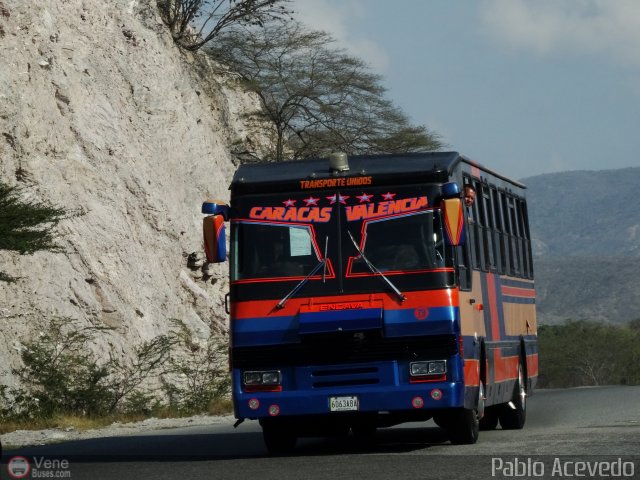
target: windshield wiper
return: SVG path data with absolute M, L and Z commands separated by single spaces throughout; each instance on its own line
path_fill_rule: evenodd
M 374 274 L 378 274 L 389 286 L 397 296 L 401 304 L 407 299 L 402 293 L 382 272 L 369 261 L 363 252 L 357 244 L 354 238 L 351 233 L 347 229 L 347 232 L 354 246 L 358 252 L 360 256 L 364 261 L 367 266 Z
M 328 241 L 328 235 L 325 240 L 325 248 L 324 257 L 313 269 L 309 274 L 305 277 L 284 297 L 276 304 L 276 309 L 281 309 L 285 307 L 286 302 L 302 288 L 308 281 L 311 277 L 317 273 L 320 269 L 324 267 L 323 276 L 323 284 L 326 280 L 327 255 Z

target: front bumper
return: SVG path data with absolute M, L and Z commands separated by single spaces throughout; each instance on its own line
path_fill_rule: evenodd
M 332 377 L 328 375 L 321 377 L 324 382 L 319 388 L 311 380 L 319 367 L 309 367 L 297 368 L 283 372 L 285 378 L 293 379 L 284 383 L 282 392 L 242 392 L 241 387 L 241 371 L 233 371 L 235 417 L 239 418 L 258 419 L 273 416 L 275 411 L 279 416 L 324 415 L 336 415 L 344 412 L 331 412 L 330 399 L 334 397 L 357 397 L 358 403 L 357 411 L 350 411 L 349 414 L 368 414 L 380 412 L 424 411 L 463 407 L 464 403 L 464 385 L 460 377 L 451 373 L 458 369 L 452 367 L 447 381 L 419 383 L 409 383 L 403 374 L 404 368 L 395 362 L 381 362 L 376 364 L 341 366 L 327 366 L 331 373 L 342 373 L 347 370 L 368 369 L 376 369 L 378 373 L 377 384 L 365 385 L 356 383 L 363 382 L 367 374 L 355 374 L 346 380 L 344 375 L 335 375 L 336 379 L 330 387 Z

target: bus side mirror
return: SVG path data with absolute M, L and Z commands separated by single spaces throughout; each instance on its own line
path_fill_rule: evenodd
M 229 206 L 222 202 L 209 200 L 203 203 L 202 212 L 209 215 L 203 219 L 203 226 L 204 246 L 207 262 L 212 263 L 220 263 L 226 261 L 226 238 L 224 221 L 229 219 Z
M 462 245 L 464 242 L 464 237 L 463 233 L 464 227 L 464 217 L 462 204 L 462 200 L 459 198 L 448 198 L 442 200 L 442 207 L 443 217 L 446 235 L 445 236 L 445 241 L 448 245 L 455 246 Z

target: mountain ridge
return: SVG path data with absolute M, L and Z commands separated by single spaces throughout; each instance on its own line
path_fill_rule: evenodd
M 555 323 L 568 319 L 589 319 L 617 323 L 625 323 L 640 317 L 640 279 L 636 273 L 640 270 L 640 205 L 635 192 L 640 184 L 640 167 L 627 167 L 622 169 L 569 171 L 539 175 L 522 179 L 528 188 L 527 194 L 538 296 L 538 313 L 542 323 Z

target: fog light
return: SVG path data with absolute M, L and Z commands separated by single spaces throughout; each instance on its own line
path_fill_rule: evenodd
M 274 404 L 275 405 L 270 405 L 268 409 L 268 412 L 270 416 L 275 416 L 279 415 L 280 411 L 280 407 L 279 406 Z
M 258 399 L 257 398 L 253 398 L 248 401 L 248 405 L 251 410 L 256 410 L 260 407 L 260 403 Z

